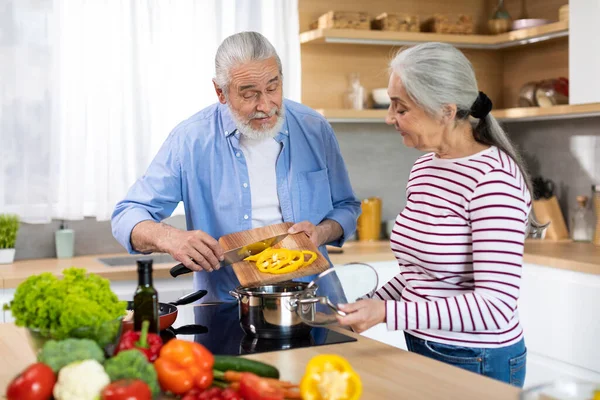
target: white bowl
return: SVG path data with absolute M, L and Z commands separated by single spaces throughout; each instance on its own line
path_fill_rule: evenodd
M 530 28 L 539 26 L 544 25 L 550 23 L 550 21 L 549 20 L 541 19 L 517 19 L 519 20 L 514 20 L 512 24 L 512 30 L 517 30 Z
M 387 92 L 387 88 L 376 88 L 378 89 L 373 89 L 372 94 L 373 99 L 375 104 L 382 106 L 389 106 L 391 102 L 390 98 Z

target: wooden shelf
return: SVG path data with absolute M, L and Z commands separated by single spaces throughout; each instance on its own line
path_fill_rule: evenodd
M 596 117 L 600 116 L 600 103 L 588 103 L 590 104 L 566 105 L 556 106 L 544 108 L 536 107 L 503 109 L 491 112 L 497 120 L 508 122 L 513 121 L 555 120 L 558 119 L 570 119 L 590 117 Z
M 332 43 L 345 44 L 382 45 L 390 46 L 408 45 L 435 41 L 449 43 L 459 48 L 468 48 L 494 50 L 525 45 L 568 36 L 568 21 L 561 21 L 537 27 L 519 30 L 497 35 L 465 35 L 407 32 L 397 32 L 366 30 L 336 29 L 319 29 L 300 33 L 300 44 Z
M 547 108 L 532 107 L 526 108 L 520 108 L 502 109 L 491 112 L 500 121 L 507 122 L 564 119 L 569 119 L 600 116 L 600 103 L 588 103 L 590 104 L 556 106 Z M 329 122 L 336 123 L 346 122 L 347 123 L 380 123 L 385 122 L 385 117 L 387 113 L 386 109 L 353 110 L 345 109 L 317 109 L 316 111 L 326 117 Z

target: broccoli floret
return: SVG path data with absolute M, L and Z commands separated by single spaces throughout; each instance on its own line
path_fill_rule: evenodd
M 65 366 L 73 362 L 87 360 L 95 360 L 102 364 L 105 359 L 103 351 L 95 341 L 88 339 L 80 339 L 70 338 L 60 341 L 50 340 L 46 342 L 38 356 L 38 361 L 47 365 L 56 373 Z
M 107 360 L 104 365 L 105 370 L 112 382 L 122 379 L 140 379 L 147 383 L 152 392 L 153 396 L 157 396 L 160 392 L 160 389 L 155 368 L 140 351 L 133 349 L 120 352 L 115 356 Z

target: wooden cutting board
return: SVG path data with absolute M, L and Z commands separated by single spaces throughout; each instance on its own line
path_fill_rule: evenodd
M 321 254 L 306 234 L 302 232 L 294 235 L 290 235 L 273 247 L 276 248 L 284 248 L 292 250 L 308 250 L 317 253 L 317 259 L 310 265 L 288 274 L 268 274 L 260 272 L 256 267 L 254 263 L 245 261 L 234 263 L 232 267 L 238 279 L 243 287 L 266 285 L 295 279 L 306 276 L 320 273 L 329 268 L 329 263 L 325 257 Z M 293 223 L 282 223 L 234 233 L 223 236 L 218 240 L 224 251 L 226 251 L 244 246 L 287 232 Z

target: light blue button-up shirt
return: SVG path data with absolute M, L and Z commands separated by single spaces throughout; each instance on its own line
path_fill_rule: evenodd
M 224 235 L 252 228 L 252 204 L 247 165 L 239 143 L 240 135 L 230 114 L 229 107 L 218 103 L 204 109 L 180 124 L 172 131 L 143 176 L 135 182 L 124 199 L 116 205 L 112 218 L 112 227 L 115 238 L 131 253 L 136 253 L 130 242 L 131 232 L 135 225 L 145 220 L 160 221 L 170 216 L 181 200 L 184 204 L 187 229 L 205 231 L 216 239 Z M 325 219 L 337 221 L 343 229 L 343 238 L 331 244 L 341 246 L 344 239 L 354 233 L 360 205 L 353 192 L 334 132 L 326 120 L 312 109 L 286 99 L 284 103 L 286 108 L 285 122 L 275 140 L 283 145 L 276 164 L 277 192 L 284 222 L 309 221 L 316 225 Z M 240 285 L 230 266 L 211 273 L 195 272 L 194 287 L 209 290 L 203 301 L 231 300 L 228 291 Z M 328 258 L 326 250 L 323 245 L 319 250 Z

